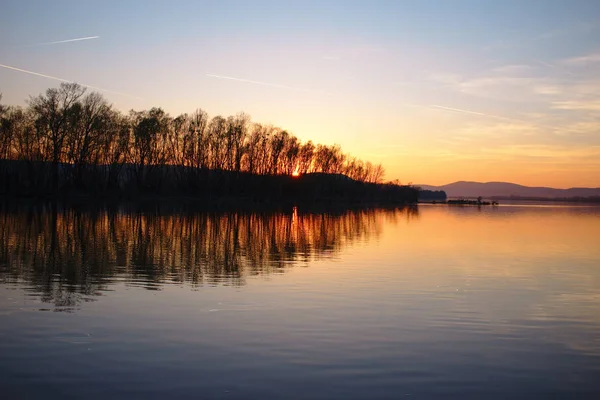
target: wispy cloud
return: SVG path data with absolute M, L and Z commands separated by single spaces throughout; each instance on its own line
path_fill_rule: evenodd
M 434 83 L 439 84 L 446 86 L 451 86 L 455 87 L 459 85 L 463 81 L 463 77 L 459 74 L 443 72 L 435 72 L 430 74 L 425 80 L 430 81 Z
M 499 66 L 492 69 L 490 73 L 502 75 L 517 76 L 529 75 L 533 72 L 534 68 L 532 66 L 524 64 L 509 64 L 507 65 Z
M 460 79 L 457 75 L 438 73 L 430 76 L 430 80 L 438 84 L 442 88 L 477 97 L 496 100 L 514 102 L 535 102 L 546 101 L 539 96 L 557 95 L 569 93 L 573 96 L 586 89 L 566 91 L 565 86 L 573 86 L 584 79 L 584 74 L 575 74 L 564 67 L 563 61 L 555 61 L 551 63 L 532 57 L 528 57 L 538 65 L 513 64 L 496 67 L 473 76 Z M 555 72 L 551 74 L 542 73 L 542 67 L 551 68 Z
M 333 93 L 318 91 L 302 88 L 284 85 L 253 80 L 241 78 L 211 74 L 206 73 L 206 76 L 212 78 L 227 80 L 235 81 L 239 82 L 265 86 L 295 91 L 300 92 L 313 93 L 317 93 L 330 95 Z
M 570 58 L 562 61 L 565 65 L 576 66 L 584 66 L 586 65 L 600 63 L 600 53 L 595 53 L 582 56 Z
M 541 33 L 538 35 L 531 38 L 534 42 L 542 40 L 551 40 L 562 37 L 571 36 L 581 35 L 592 34 L 596 28 L 596 24 L 584 21 L 579 21 L 572 24 L 566 25 L 560 28 L 550 31 Z
M 49 42 L 45 42 L 39 43 L 20 46 L 17 46 L 21 48 L 26 47 L 33 47 L 51 45 L 67 43 L 97 39 L 101 36 L 88 36 L 90 37 L 85 37 L 69 39 L 57 41 Z
M 525 65 L 507 65 L 492 69 L 483 74 L 478 74 L 477 76 L 467 77 L 449 73 L 438 73 L 430 74 L 428 79 L 431 83 L 431 88 L 446 89 L 478 97 L 498 99 L 514 101 L 520 101 L 526 97 L 525 95 L 531 93 L 530 85 L 535 79 L 535 68 Z
M 597 111 L 600 111 L 600 99 L 593 99 L 595 100 L 583 101 L 575 101 L 571 100 L 567 101 L 558 101 L 553 103 L 553 109 L 572 110 Z
M 559 87 L 555 85 L 545 84 L 541 84 L 539 85 L 534 87 L 534 92 L 541 95 L 549 96 L 553 96 L 563 94 L 563 90 Z
M 143 100 L 143 98 L 125 93 L 111 90 L 102 88 L 95 86 L 85 84 L 71 80 L 61 78 L 52 76 L 19 68 L 7 65 L 1 64 L 0 63 L 0 67 L 3 68 L 32 75 L 54 80 L 62 82 L 71 83 L 77 83 L 82 86 L 91 89 L 119 95 L 133 98 Z
M 453 112 L 462 113 L 470 115 L 474 115 L 483 117 L 511 122 L 513 126 L 503 126 L 499 131 L 506 132 L 510 130 L 516 130 L 526 135 L 531 133 L 535 130 L 543 129 L 546 132 L 554 132 L 558 130 L 564 133 L 571 133 L 575 130 L 566 128 L 559 129 L 559 127 L 542 124 L 521 119 L 514 118 L 479 112 L 471 110 L 449 107 L 438 105 L 430 105 L 429 107 Z M 582 108 L 586 105 L 580 105 L 581 109 L 592 109 L 590 108 Z M 592 105 L 588 105 L 588 107 L 594 107 L 593 103 Z M 564 104 L 563 108 L 567 106 Z
M 563 73 L 573 76 L 575 76 L 576 75 L 572 72 L 567 70 L 554 64 L 549 63 L 537 58 L 533 57 L 531 57 L 532 60 L 541 65 L 548 67 L 557 71 Z
M 573 158 L 597 160 L 597 158 L 600 154 L 600 146 L 591 146 L 584 148 L 570 146 L 542 144 L 537 143 L 535 144 L 528 144 L 508 145 L 496 146 L 492 148 L 486 148 L 482 150 L 488 154 L 503 154 L 522 157 L 550 158 L 555 159 L 551 162 L 558 162 Z

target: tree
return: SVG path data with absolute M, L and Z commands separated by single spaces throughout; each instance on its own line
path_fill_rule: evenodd
M 271 135 L 269 143 L 270 151 L 269 170 L 268 174 L 276 174 L 281 173 L 280 162 L 280 158 L 284 149 L 287 140 L 289 136 L 288 132 L 277 128 L 275 130 L 275 134 Z
M 82 186 L 84 183 L 84 169 L 92 165 L 97 165 L 100 161 L 101 156 L 100 137 L 110 132 L 107 125 L 110 123 L 111 111 L 110 106 L 101 94 L 93 92 L 88 94 L 81 100 L 73 104 L 70 116 L 70 127 L 66 141 L 67 143 L 67 157 L 65 161 L 74 165 L 74 180 L 77 186 Z
M 139 113 L 133 112 L 131 116 L 134 122 L 134 147 L 133 155 L 136 166 L 136 174 L 137 182 L 139 189 L 152 183 L 156 187 L 160 186 L 161 181 L 161 177 L 153 173 L 157 165 L 164 165 L 167 159 L 165 144 L 169 126 L 169 116 L 160 108 L 152 108 L 151 110 Z M 154 175 L 155 182 L 150 182 L 148 175 Z
M 243 113 L 239 113 L 234 117 L 230 116 L 227 120 L 226 147 L 226 151 L 227 169 L 239 172 L 241 169 L 241 162 L 244 151 L 244 143 L 247 133 L 247 128 L 250 120 L 249 116 Z
M 208 114 L 204 111 L 198 108 L 192 115 L 187 118 L 188 120 L 183 133 L 183 161 L 184 165 L 196 168 L 207 168 L 209 145 L 207 137 Z
M 379 165 L 374 166 L 372 171 L 371 176 L 370 182 L 375 183 L 381 183 L 385 174 L 385 170 L 381 164 L 377 164 Z
M 243 113 L 225 117 L 219 115 L 210 119 L 207 113 L 199 109 L 190 115 L 184 113 L 172 119 L 162 108 L 131 112 L 126 116 L 113 109 L 103 96 L 95 92 L 87 94 L 82 86 L 72 83 L 63 83 L 57 88 L 49 89 L 43 94 L 30 98 L 26 109 L 0 105 L 0 182 L 12 182 L 20 187 L 44 190 L 50 188 L 56 192 L 61 187 L 71 184 L 84 188 L 119 188 L 124 181 L 123 177 L 136 179 L 137 187 L 155 190 L 166 190 L 163 181 L 175 188 L 186 190 L 219 177 L 218 186 L 228 174 L 204 174 L 206 169 L 264 174 L 282 174 L 319 172 L 345 175 L 359 181 L 378 183 L 382 181 L 385 171 L 381 164 L 375 165 L 345 154 L 339 145 L 316 145 L 310 141 L 303 143 L 294 135 L 281 128 L 252 122 L 249 116 Z M 15 174 L 9 171 L 14 163 L 5 160 L 23 161 Z M 226 179 L 236 185 L 240 179 Z
M 120 183 L 120 174 L 125 164 L 130 158 L 132 129 L 131 120 L 127 117 L 114 110 L 111 110 L 105 115 L 106 121 L 104 125 L 104 130 L 98 139 L 97 145 L 99 146 L 99 157 L 100 163 L 107 166 L 105 180 L 105 184 L 107 188 L 118 188 Z
M 41 136 L 49 142 L 51 154 L 50 159 L 52 162 L 53 187 L 56 192 L 59 187 L 59 164 L 63 159 L 65 140 L 69 133 L 69 127 L 75 103 L 82 97 L 86 89 L 75 83 L 62 83 L 58 89 L 48 89 L 45 95 L 40 95 L 29 100 L 30 108 L 34 115 L 36 128 Z
M 299 173 L 304 174 L 312 171 L 313 162 L 315 147 L 311 140 L 304 144 L 300 145 L 298 157 L 298 169 Z
M 282 163 L 282 172 L 288 175 L 292 174 L 298 165 L 298 158 L 300 150 L 300 145 L 299 141 L 296 136 L 289 135 L 286 141 L 283 152 Z

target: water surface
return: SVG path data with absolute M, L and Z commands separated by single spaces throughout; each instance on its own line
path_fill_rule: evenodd
M 205 211 L 161 207 L 149 210 L 126 207 L 88 209 L 53 206 L 2 206 L 0 212 L 0 387 L 4 398 L 149 398 L 157 397 L 227 399 L 258 398 L 326 399 L 401 398 L 595 398 L 600 395 L 600 219 L 600 207 L 527 204 L 484 208 L 423 205 L 418 208 L 321 211 L 296 209 L 260 213 Z

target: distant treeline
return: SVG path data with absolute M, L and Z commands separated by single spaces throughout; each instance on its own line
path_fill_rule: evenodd
M 159 107 L 144 111 L 131 111 L 126 115 L 114 109 L 103 96 L 95 92 L 87 93 L 85 88 L 73 83 L 63 83 L 57 88 L 48 89 L 45 93 L 29 99 L 27 107 L 0 106 L 0 194 L 104 193 L 144 193 L 163 194 L 223 191 L 233 195 L 258 189 L 263 184 L 265 193 L 281 191 L 281 187 L 268 189 L 270 184 L 283 185 L 281 181 L 252 180 L 245 189 L 233 185 L 242 185 L 249 176 L 290 176 L 295 172 L 301 174 L 316 173 L 342 175 L 364 184 L 380 184 L 384 175 L 383 167 L 345 154 L 338 145 L 325 145 L 303 142 L 285 130 L 269 125 L 253 123 L 248 115 L 241 113 L 230 117 L 215 116 L 210 118 L 204 110 L 172 117 Z
M 436 191 L 419 189 L 419 200 L 422 201 L 446 201 L 447 197 L 445 191 L 441 190 Z

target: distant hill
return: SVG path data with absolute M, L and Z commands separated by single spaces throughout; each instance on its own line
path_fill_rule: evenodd
M 449 198 L 459 197 L 474 198 L 481 196 L 485 198 L 500 197 L 549 198 L 600 197 L 600 188 L 580 188 L 558 189 L 547 187 L 531 187 L 505 182 L 488 182 L 484 183 L 464 181 L 460 181 L 441 186 L 423 185 L 414 185 L 426 190 L 444 190 Z

